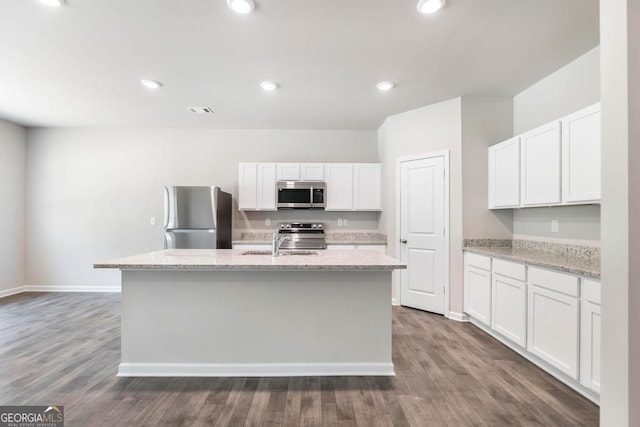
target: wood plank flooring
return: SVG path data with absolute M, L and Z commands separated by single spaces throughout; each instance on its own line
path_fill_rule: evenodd
M 120 295 L 96 293 L 28 293 L 0 299 L 0 405 L 53 404 L 65 405 L 66 426 L 501 426 L 598 426 L 599 408 L 472 325 L 447 320 L 440 316 L 400 307 L 393 308 L 393 355 L 397 376 L 392 378 L 378 377 L 216 378 L 116 378 L 120 354 Z

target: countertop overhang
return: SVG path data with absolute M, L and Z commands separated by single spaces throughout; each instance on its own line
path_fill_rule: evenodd
M 220 249 L 216 250 L 190 249 L 168 249 L 111 260 L 94 264 L 94 268 L 129 270 L 178 270 L 201 271 L 299 271 L 303 270 L 320 271 L 390 271 L 396 269 L 407 269 L 406 264 L 398 260 L 375 251 L 361 250 L 356 251 L 348 250 L 315 251 L 318 255 L 283 255 L 275 258 L 270 255 L 242 255 L 246 250 L 236 249 Z

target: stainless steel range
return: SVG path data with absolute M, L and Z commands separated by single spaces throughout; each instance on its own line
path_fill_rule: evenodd
M 290 237 L 279 246 L 283 249 L 326 249 L 325 235 L 323 223 L 280 223 L 278 231 L 278 235 L 281 237 Z

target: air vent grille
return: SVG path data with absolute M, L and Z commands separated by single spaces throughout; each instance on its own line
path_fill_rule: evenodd
M 212 114 L 214 113 L 212 109 L 208 107 L 187 107 L 187 110 L 192 114 Z

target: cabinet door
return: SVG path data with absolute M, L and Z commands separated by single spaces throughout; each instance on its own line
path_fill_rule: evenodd
M 353 167 L 354 185 L 353 189 L 354 195 L 354 210 L 381 210 L 381 164 L 355 164 Z
M 257 207 L 257 163 L 239 163 L 238 201 L 238 206 L 240 210 L 255 210 Z
M 489 209 L 516 207 L 520 205 L 520 141 L 517 136 L 501 143 L 488 148 L 489 174 L 488 182 L 489 184 Z
M 560 122 L 558 121 L 541 127 L 526 133 L 520 137 L 521 149 L 522 187 L 521 191 L 523 205 L 527 206 L 557 204 L 561 202 L 561 145 Z
M 582 286 L 581 320 L 580 349 L 580 382 L 586 387 L 600 394 L 601 362 L 601 317 L 600 294 L 600 283 L 592 280 L 583 279 Z
M 527 350 L 572 378 L 578 380 L 579 324 L 579 307 L 577 298 L 530 284 L 528 286 Z
M 305 163 L 300 165 L 300 179 L 303 181 L 324 181 L 324 164 L 320 163 Z
M 601 190 L 601 121 L 600 104 L 597 104 L 566 117 L 562 121 L 562 142 L 563 202 L 570 203 L 599 202 Z
M 325 165 L 326 197 L 326 205 L 325 210 L 330 211 L 348 211 L 353 210 L 353 168 L 352 164 L 329 164 Z
M 527 344 L 526 339 L 527 302 L 526 283 L 503 276 L 499 275 L 494 272 L 492 279 L 492 309 L 491 328 L 524 348 Z
M 262 210 L 273 211 L 277 210 L 276 203 L 276 165 L 271 163 L 257 163 L 257 210 Z
M 277 166 L 277 181 L 300 181 L 300 164 L 296 163 L 278 163 Z
M 487 325 L 491 324 L 491 272 L 467 265 L 465 268 L 465 278 L 464 282 L 465 290 L 465 312 L 475 319 Z

